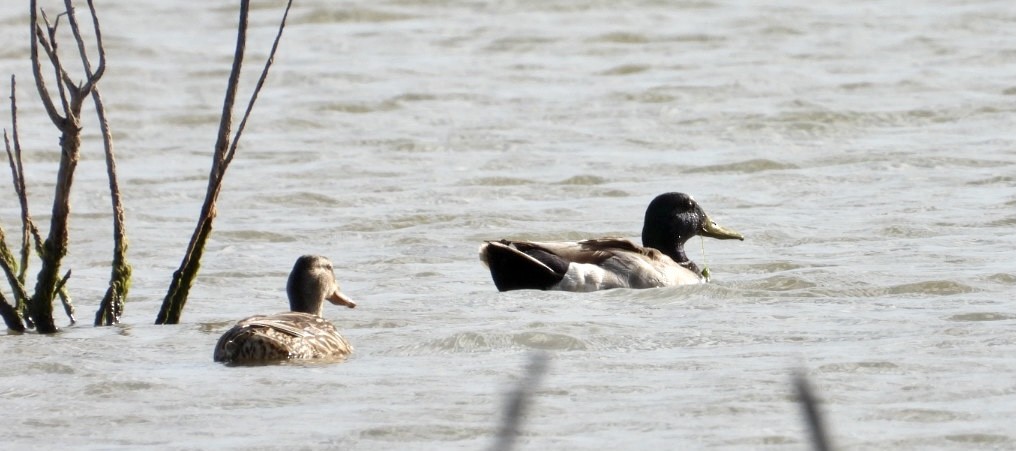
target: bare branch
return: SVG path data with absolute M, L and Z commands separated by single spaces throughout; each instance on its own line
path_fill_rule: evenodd
M 66 284 L 72 273 L 69 269 L 56 285 L 56 290 L 60 297 L 66 314 L 68 317 L 71 325 L 76 324 L 75 311 L 72 301 L 66 289 Z
M 82 66 L 86 74 L 90 74 L 90 64 L 87 57 L 87 50 L 78 25 L 75 14 L 75 9 L 72 3 L 72 0 L 64 0 L 65 8 L 66 12 L 73 36 L 76 42 L 78 48 L 78 52 L 82 62 Z
M 174 272 L 168 291 L 156 320 L 156 324 L 177 324 L 190 289 L 197 275 L 205 244 L 212 231 L 212 226 L 216 213 L 216 203 L 225 172 L 236 151 L 235 139 L 230 144 L 230 130 L 232 122 L 232 112 L 239 80 L 245 48 L 249 6 L 249 0 L 241 0 L 240 16 L 234 60 L 227 86 L 209 180 L 208 188 L 200 217 L 179 269 Z M 270 58 L 262 76 L 258 89 L 263 82 L 272 58 Z M 248 105 L 247 115 L 256 98 L 256 91 Z M 272 51 L 273 55 L 279 39 L 277 35 Z M 280 25 L 280 36 L 284 25 Z M 286 9 L 288 16 L 289 4 Z
M 26 311 L 29 300 L 24 284 L 28 258 L 27 240 L 29 232 L 25 220 L 27 213 L 27 199 L 25 195 L 24 180 L 21 161 L 21 151 L 18 137 L 16 91 L 16 78 L 12 74 L 11 81 L 11 93 L 10 97 L 12 118 L 12 132 L 14 139 L 13 153 L 11 142 L 5 129 L 3 134 L 8 160 L 12 173 L 12 179 L 21 207 L 23 224 L 21 262 L 20 271 L 17 275 L 14 269 L 18 265 L 6 242 L 2 227 L 0 227 L 0 251 L 3 268 L 15 297 L 15 306 L 8 309 L 5 300 L 0 305 L 5 322 L 10 329 L 17 331 L 25 331 L 25 325 L 22 314 Z
M 103 47 L 101 30 L 93 2 L 93 0 L 87 0 L 91 14 L 99 57 L 99 62 L 95 72 L 90 72 L 90 79 L 98 80 L 103 76 L 106 66 L 104 45 Z
M 225 170 L 224 166 L 228 166 L 230 130 L 232 123 L 232 112 L 237 90 L 238 89 L 245 49 L 249 9 L 249 0 L 242 0 L 240 8 L 240 18 L 238 26 L 236 47 L 234 54 L 234 62 L 228 80 L 226 96 L 223 103 L 223 107 L 217 139 L 215 146 L 215 159 L 213 163 L 213 171 L 221 176 Z
M 228 152 L 225 157 L 225 164 L 229 164 L 232 160 L 237 148 L 238 143 L 259 94 L 267 77 L 270 68 L 274 61 L 274 57 L 276 53 L 288 16 L 293 0 L 289 0 L 286 7 L 270 52 L 254 90 L 250 98 L 246 109 L 239 126 L 233 138 Z
M 80 28 L 76 19 L 75 10 L 72 4 L 72 0 L 64 0 L 69 22 L 76 42 L 86 76 L 86 81 L 78 90 L 81 95 L 85 94 L 91 91 L 104 72 L 105 68 L 105 63 L 104 50 L 101 39 L 101 32 L 92 0 L 88 0 L 89 10 L 91 16 L 99 53 L 100 57 L 100 62 L 98 70 L 93 74 L 90 62 L 88 58 L 85 43 L 80 31 Z
M 208 187 L 200 216 L 180 267 L 174 272 L 167 295 L 156 318 L 156 324 L 177 324 L 191 287 L 197 275 L 206 242 L 212 231 L 212 225 L 217 214 L 216 202 L 228 164 L 226 157 L 229 146 L 230 132 L 232 121 L 232 112 L 238 87 L 246 41 L 246 34 L 249 11 L 249 0 L 241 0 L 239 20 L 233 65 L 228 80 L 210 174 Z
M 46 24 L 46 28 L 48 35 L 48 41 L 46 36 L 40 34 L 40 42 L 42 42 L 49 58 L 56 78 L 58 90 L 64 112 L 67 117 L 71 116 L 69 104 L 67 97 L 67 88 L 75 85 L 69 74 L 65 70 L 60 60 L 57 49 L 56 32 L 59 20 L 59 15 L 56 25 L 50 25 L 47 15 L 42 10 L 43 19 Z
M 16 92 L 16 78 L 12 73 L 11 80 L 11 93 L 10 97 L 12 117 L 12 132 L 14 155 L 11 154 L 11 145 L 7 144 L 8 159 L 11 167 L 13 182 L 19 201 L 21 209 L 22 229 L 21 257 L 18 278 L 21 283 L 25 282 L 31 248 L 30 239 L 33 234 L 37 244 L 41 250 L 41 238 L 35 225 L 31 218 L 28 207 L 27 192 L 23 169 L 22 154 L 18 130 Z M 7 140 L 6 129 L 3 137 Z
M 63 290 L 58 290 L 59 274 L 62 259 L 66 256 L 69 240 L 68 218 L 71 210 L 70 198 L 74 174 L 79 158 L 81 141 L 80 110 L 85 93 L 77 88 L 64 69 L 58 56 L 56 40 L 56 25 L 51 25 L 43 12 L 43 18 L 47 28 L 48 38 L 38 25 L 37 0 L 30 0 L 32 24 L 32 50 L 34 73 L 41 97 L 54 124 L 61 132 L 60 142 L 61 156 L 59 164 L 48 237 L 40 246 L 42 263 L 36 281 L 35 290 L 28 308 L 31 317 L 40 333 L 54 333 L 58 331 L 52 316 L 52 304 L 58 293 L 65 302 L 65 309 L 69 303 L 69 299 Z M 43 80 L 38 59 L 38 47 L 41 41 L 54 68 L 65 116 L 61 117 L 55 110 Z M 67 98 L 68 92 L 71 96 L 69 103 Z
M 38 9 L 36 0 L 30 0 L 30 42 L 31 58 L 33 73 L 39 94 L 47 113 L 54 124 L 62 123 L 63 119 L 57 109 L 49 93 L 44 80 L 39 54 L 40 39 L 44 39 L 42 31 L 38 24 Z
M 121 316 L 131 282 L 132 267 L 128 262 L 126 256 L 128 245 L 125 223 L 125 214 L 118 182 L 112 137 L 99 90 L 97 86 L 92 89 L 92 97 L 96 110 L 103 138 L 113 213 L 114 231 L 114 252 L 109 287 L 96 313 L 94 326 L 117 324 Z

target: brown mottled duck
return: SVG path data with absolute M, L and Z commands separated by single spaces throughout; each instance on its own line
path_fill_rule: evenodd
M 331 322 L 320 317 L 324 300 L 353 309 L 357 304 L 341 293 L 335 277 L 331 261 L 322 256 L 304 255 L 297 260 L 288 279 L 287 290 L 291 311 L 270 315 L 257 315 L 241 320 L 220 338 L 215 348 L 214 357 L 215 362 L 236 363 L 258 363 L 292 359 L 322 359 L 346 357 L 353 349 L 346 339 L 341 336 Z

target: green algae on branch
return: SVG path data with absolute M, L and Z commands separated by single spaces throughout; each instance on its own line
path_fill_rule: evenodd
M 11 103 L 14 144 L 13 153 L 5 129 L 5 142 L 15 188 L 20 202 L 23 226 L 20 270 L 7 246 L 3 242 L 3 268 L 17 298 L 17 306 L 11 307 L 4 299 L 0 304 L 0 310 L 9 328 L 18 332 L 34 326 L 39 333 L 54 333 L 58 331 L 53 319 L 53 302 L 58 295 L 71 322 L 75 322 L 73 305 L 65 286 L 71 271 L 60 277 L 61 265 L 68 249 L 71 187 L 79 158 L 82 132 L 81 115 L 84 100 L 90 95 L 96 106 L 103 129 L 103 138 L 107 153 L 107 161 L 112 161 L 112 143 L 97 86 L 105 71 L 105 53 L 98 20 L 93 2 L 87 2 L 98 55 L 98 63 L 93 71 L 72 2 L 65 0 L 65 10 L 53 23 L 38 7 L 36 0 L 30 3 L 30 45 L 32 70 L 36 86 L 46 114 L 60 132 L 60 156 L 48 237 L 43 240 L 29 213 L 17 127 L 17 110 L 15 96 L 15 78 L 11 78 Z M 118 187 L 115 183 L 115 165 L 110 168 L 111 188 L 115 211 L 119 209 L 120 215 L 114 218 L 115 239 L 118 244 L 114 257 L 114 274 L 127 275 L 116 283 L 129 284 L 130 267 L 123 254 L 126 237 Z M 83 81 L 76 81 L 67 71 L 58 54 L 57 31 L 60 19 L 66 17 L 84 72 Z M 27 295 L 25 276 L 32 246 L 41 261 L 41 266 L 35 281 L 35 290 L 31 297 Z M 40 47 L 52 67 L 57 95 L 52 94 L 46 83 L 40 57 Z

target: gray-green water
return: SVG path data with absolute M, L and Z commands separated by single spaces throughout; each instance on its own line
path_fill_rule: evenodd
M 1016 265 L 1011 254 L 1016 242 L 1016 115 L 1016 8 L 1008 1 L 847 2 L 790 0 L 773 2 L 683 1 L 340 2 L 297 0 L 275 66 L 224 187 L 215 233 L 180 326 L 151 325 L 191 232 L 202 197 L 235 34 L 234 2 L 106 0 L 98 2 L 110 64 L 101 85 L 116 138 L 136 279 L 121 327 L 72 327 L 53 337 L 30 335 L 0 337 L 0 407 L 5 413 L 2 447 L 112 449 L 483 449 L 492 442 L 503 392 L 520 378 L 529 350 L 546 350 L 551 362 L 521 438 L 520 449 L 807 449 L 807 442 L 790 387 L 790 370 L 805 367 L 821 396 L 835 442 L 845 449 L 1016 449 L 1011 420 L 1016 414 Z M 638 236 L 646 203 L 665 190 L 690 192 L 715 219 L 746 234 L 746 242 L 704 242 L 715 283 L 692 287 L 583 294 L 531 292 L 497 293 L 475 254 L 480 241 L 493 238 L 574 239 L 604 235 Z M 331 256 L 343 287 L 361 306 L 326 311 L 358 349 L 346 364 L 227 368 L 210 361 L 215 339 L 237 318 L 285 309 L 284 280 L 297 255 L 312 252 Z M 70 287 L 86 323 L 103 293 L 111 250 L 109 205 L 97 126 L 89 118 L 84 155 L 75 184 Z M 9 72 L 18 76 L 21 131 L 34 213 L 46 232 L 58 137 L 39 106 L 28 62 L 27 5 L 0 7 L 0 84 L 6 97 Z M 253 15 L 247 88 L 268 48 L 282 3 L 262 0 Z M 0 219 L 9 235 L 17 235 L 18 210 L 12 188 L 0 176 Z M 689 255 L 703 262 L 697 239 Z

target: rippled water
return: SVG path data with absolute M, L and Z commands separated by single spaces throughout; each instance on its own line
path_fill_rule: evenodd
M 805 368 L 819 393 L 836 443 L 847 449 L 1016 449 L 1010 422 L 1016 411 L 1015 265 L 1016 185 L 1016 102 L 1016 11 L 1009 1 L 929 1 L 904 7 L 886 2 L 560 1 L 470 2 L 297 0 L 275 66 L 223 190 L 216 230 L 180 326 L 151 326 L 191 231 L 202 197 L 234 38 L 235 4 L 112 0 L 98 2 L 110 64 L 102 85 L 119 154 L 135 277 L 123 324 L 111 328 L 71 327 L 56 336 L 8 336 L 0 339 L 0 402 L 5 414 L 4 446 L 102 449 L 167 448 L 483 449 L 491 443 L 504 392 L 521 378 L 529 350 L 547 350 L 551 362 L 521 436 L 523 449 L 807 449 L 807 442 L 788 379 L 792 369 Z M 475 255 L 480 240 L 493 238 L 570 239 L 608 235 L 637 237 L 647 201 L 665 190 L 690 192 L 721 223 L 745 233 L 746 242 L 693 241 L 690 256 L 711 268 L 715 282 L 705 286 L 583 294 L 532 292 L 498 293 Z M 227 368 L 210 361 L 215 340 L 236 318 L 284 309 L 284 279 L 297 255 L 311 251 L 335 259 L 339 279 L 360 308 L 327 311 L 358 350 L 346 364 Z M 70 286 L 86 323 L 104 291 L 111 245 L 101 146 L 92 120 L 75 187 Z M 0 74 L 18 74 L 21 127 L 34 214 L 44 221 L 53 185 L 58 137 L 39 106 L 27 63 L 27 7 L 0 7 Z M 254 12 L 249 68 L 265 56 L 282 2 L 261 1 Z M 9 234 L 17 235 L 17 205 L 9 187 L 0 196 L 0 220 Z

